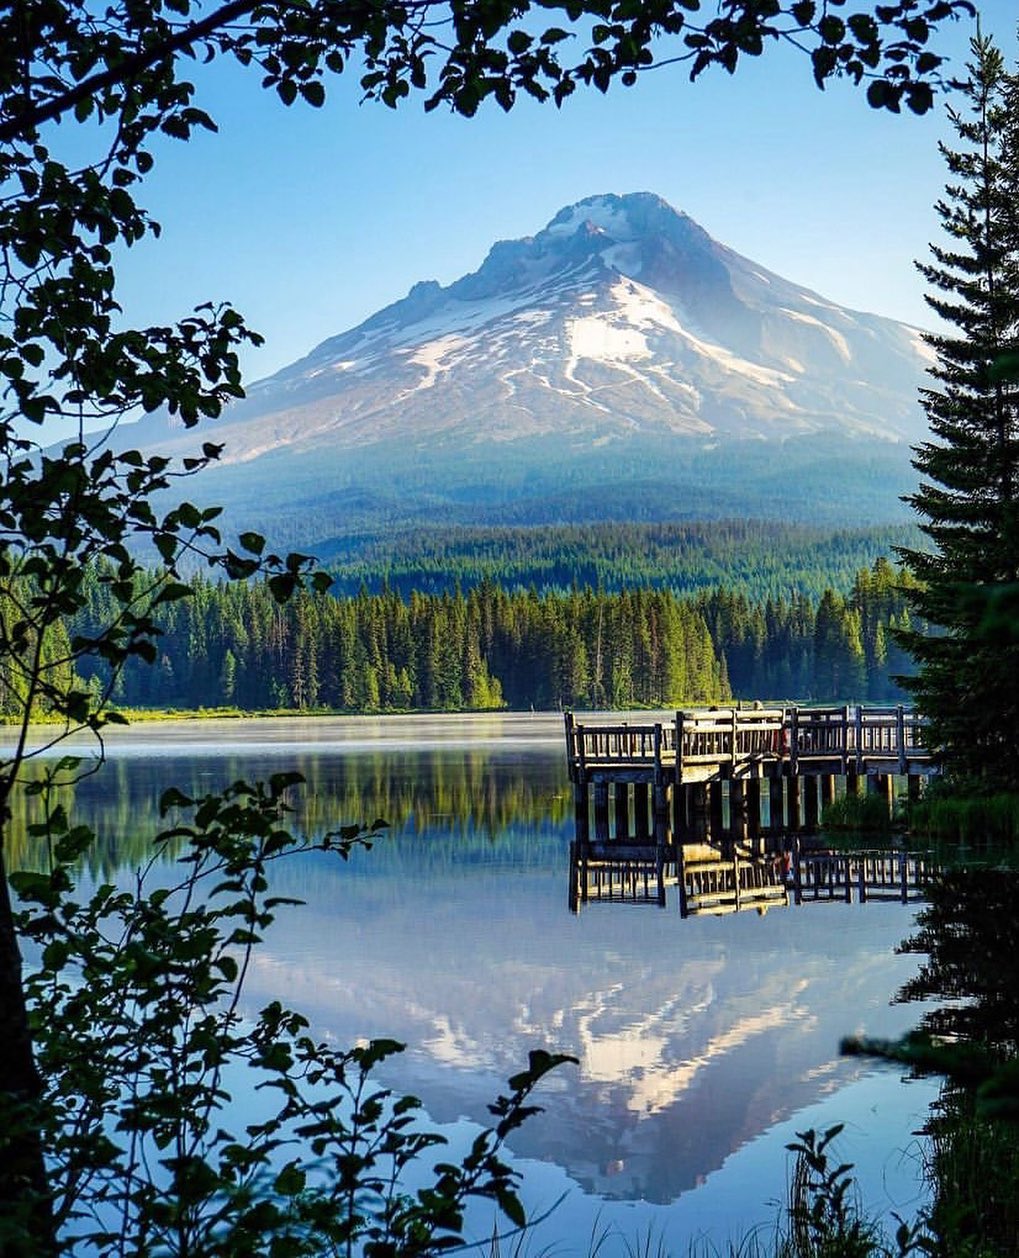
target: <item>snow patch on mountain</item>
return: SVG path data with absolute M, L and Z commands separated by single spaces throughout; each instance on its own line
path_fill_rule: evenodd
M 727 372 L 739 375 L 763 385 L 775 387 L 794 382 L 796 376 L 751 362 L 720 345 L 706 342 L 683 329 L 682 336 L 701 356 L 717 364 Z
M 479 269 L 445 286 L 426 280 L 357 327 L 320 343 L 308 356 L 250 389 L 248 400 L 228 409 L 218 424 L 230 460 L 240 461 L 284 447 L 341 459 L 343 448 L 392 442 L 424 450 L 429 442 L 471 445 L 559 435 L 575 449 L 628 438 L 708 437 L 720 441 L 833 431 L 913 444 L 924 437 L 923 418 L 915 397 L 933 355 L 916 329 L 843 308 L 743 258 L 652 194 L 592 197 L 564 209 L 536 235 L 494 244 Z
M 851 351 L 845 337 L 836 329 L 811 316 L 783 307 L 779 307 L 780 312 L 796 321 L 813 326 L 818 328 L 831 339 L 844 362 L 849 363 L 852 357 Z
M 597 196 L 582 201 L 559 212 L 541 234 L 548 239 L 573 237 L 579 228 L 587 224 L 617 241 L 629 241 L 636 237 L 623 199 L 606 196 Z
M 570 355 L 565 371 L 567 378 L 571 378 L 577 359 L 586 358 L 598 361 L 624 361 L 629 358 L 645 358 L 651 355 L 646 338 L 638 331 L 611 321 L 604 316 L 595 315 L 571 321 L 567 326 Z
M 643 328 L 655 327 L 679 334 L 683 334 L 683 329 L 672 306 L 652 290 L 631 280 L 623 279 L 609 288 L 610 295 L 616 303 L 621 315 L 635 326 Z
M 440 373 L 455 363 L 458 350 L 462 350 L 471 343 L 462 336 L 448 335 L 420 346 L 410 354 L 408 361 L 411 365 L 423 367 L 425 376 L 410 390 L 404 391 L 400 398 L 408 396 L 412 392 L 419 392 L 434 386 Z

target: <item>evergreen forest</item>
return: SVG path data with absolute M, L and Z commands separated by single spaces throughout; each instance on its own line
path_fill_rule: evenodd
M 274 709 L 364 712 L 475 709 L 622 708 L 722 702 L 732 698 L 882 702 L 902 699 L 895 678 L 909 663 L 892 636 L 910 625 L 906 602 L 910 581 L 884 558 L 857 572 L 846 595 L 829 588 L 814 599 L 803 593 L 754 600 L 747 593 L 719 588 L 686 597 L 666 588 L 509 590 L 487 578 L 467 591 L 401 594 L 392 589 L 341 597 L 305 591 L 280 604 L 266 582 L 220 584 L 197 580 L 192 597 L 162 603 L 154 667 L 139 657 L 114 674 L 100 658 L 79 661 L 79 682 L 96 698 L 107 692 L 122 707 L 191 709 L 228 706 L 247 711 Z M 85 607 L 49 643 L 57 667 L 60 640 L 89 638 L 112 615 L 110 574 L 95 568 L 84 580 Z M 16 712 L 24 699 L 14 675 L 0 675 L 0 712 Z
M 859 571 L 899 547 L 917 544 L 916 528 L 905 524 L 863 528 L 835 528 L 772 520 L 743 519 L 640 522 L 607 521 L 494 527 L 455 525 L 362 531 L 313 547 L 333 577 L 332 593 L 354 595 L 363 587 L 374 593 L 389 588 L 408 598 L 413 591 L 438 594 L 471 588 L 488 578 L 506 589 L 570 590 L 576 586 L 614 591 L 645 586 L 691 593 L 718 588 L 746 594 L 755 602 L 800 593 L 817 600 L 829 588 L 846 596 L 853 588 Z

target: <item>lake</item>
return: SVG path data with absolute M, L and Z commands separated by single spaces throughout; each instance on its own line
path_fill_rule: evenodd
M 274 887 L 306 903 L 282 911 L 250 974 L 245 996 L 252 1011 L 279 997 L 310 1016 L 314 1033 L 345 1045 L 363 1037 L 392 1036 L 409 1045 L 384 1079 L 421 1098 L 431 1118 L 461 1141 L 535 1046 L 578 1057 L 546 1080 L 539 1097 L 546 1109 L 511 1140 L 514 1165 L 524 1174 L 524 1201 L 535 1214 L 562 1200 L 527 1243 L 586 1256 L 603 1234 L 605 1256 L 659 1243 L 676 1256 L 705 1236 L 716 1246 L 774 1222 L 785 1193 L 789 1142 L 799 1130 L 847 1124 L 839 1152 L 857 1165 L 863 1199 L 872 1213 L 912 1215 L 923 1202 L 916 1132 L 937 1092 L 936 1081 L 903 1082 L 897 1069 L 839 1057 L 838 1042 L 847 1032 L 896 1037 L 917 1023 L 919 1009 L 890 1002 L 916 968 L 916 958 L 894 954 L 913 923 L 914 907 L 896 903 L 821 903 L 725 916 L 681 917 L 674 894 L 665 907 L 604 903 L 569 912 L 569 848 L 574 826 L 560 717 L 545 714 L 166 722 L 110 730 L 105 768 L 76 787 L 75 810 L 105 837 L 92 864 L 95 875 L 125 876 L 143 856 L 142 838 L 158 829 L 157 797 L 171 783 L 193 794 L 292 768 L 305 775 L 308 787 L 294 796 L 295 826 L 313 835 L 352 821 L 389 820 L 388 836 L 348 861 L 313 853 L 277 866 Z M 481 1235 L 491 1235 L 491 1212 L 477 1223 Z

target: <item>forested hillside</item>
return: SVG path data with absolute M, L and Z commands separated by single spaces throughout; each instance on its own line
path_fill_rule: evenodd
M 586 585 L 610 591 L 639 587 L 664 587 L 682 593 L 721 588 L 746 595 L 755 602 L 802 593 L 817 601 L 827 588 L 844 595 L 850 594 L 859 571 L 899 546 L 916 544 L 916 531 L 909 525 L 836 529 L 782 522 L 740 519 L 723 521 L 639 523 L 608 522 L 495 528 L 450 526 L 352 534 L 315 547 L 335 579 L 333 594 L 355 595 L 363 588 L 375 594 L 387 587 L 408 598 L 412 591 L 438 594 L 471 588 L 488 578 L 506 589 L 568 590 Z
M 280 606 L 263 583 L 220 585 L 198 580 L 193 597 L 160 608 L 163 629 L 156 667 L 132 662 L 114 684 L 113 698 L 125 706 L 192 708 L 231 705 L 246 710 L 268 709 L 370 711 L 434 709 L 670 706 L 743 699 L 890 700 L 902 697 L 890 678 L 909 666 L 890 638 L 890 630 L 907 626 L 902 576 L 883 559 L 857 573 L 848 595 L 828 590 L 814 600 L 803 594 L 755 601 L 745 594 L 718 589 L 688 599 L 663 589 L 639 588 L 610 592 L 584 587 L 565 592 L 508 591 L 487 578 L 469 592 L 400 595 L 393 590 L 350 597 L 303 594 Z M 85 575 L 90 611 L 66 627 L 70 635 L 89 635 L 109 613 L 107 584 L 93 570 Z M 9 671 L 0 679 L 0 710 L 12 710 L 19 682 Z M 109 682 L 97 662 L 82 683 L 97 691 Z

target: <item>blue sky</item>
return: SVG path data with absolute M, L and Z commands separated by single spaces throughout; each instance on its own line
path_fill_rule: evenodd
M 325 109 L 285 108 L 258 87 L 257 76 L 221 65 L 205 76 L 200 101 L 218 121 L 221 133 L 183 145 L 168 144 L 140 199 L 163 224 L 163 238 L 130 251 L 120 272 L 126 316 L 136 322 L 173 320 L 203 300 L 231 299 L 268 341 L 244 360 L 248 380 L 268 374 L 406 293 L 416 280 L 434 278 L 445 284 L 479 265 L 494 240 L 535 233 L 564 205 L 598 192 L 654 191 L 698 220 L 713 236 L 768 267 L 841 303 L 922 324 L 929 323 L 913 262 L 938 233 L 932 206 L 945 184 L 936 141 L 948 133 L 943 108 L 923 118 L 876 113 L 847 83 L 814 89 L 805 57 L 775 49 L 730 77 L 715 70 L 691 85 L 682 65 L 647 73 L 634 88 L 579 93 L 561 110 L 524 102 L 507 116 L 493 105 L 471 120 L 424 111 L 414 98 L 396 111 L 360 102 L 355 73 L 333 82 Z M 1015 63 L 1016 0 L 983 0 L 983 23 Z M 963 59 L 970 30 L 956 23 L 940 45 Z

